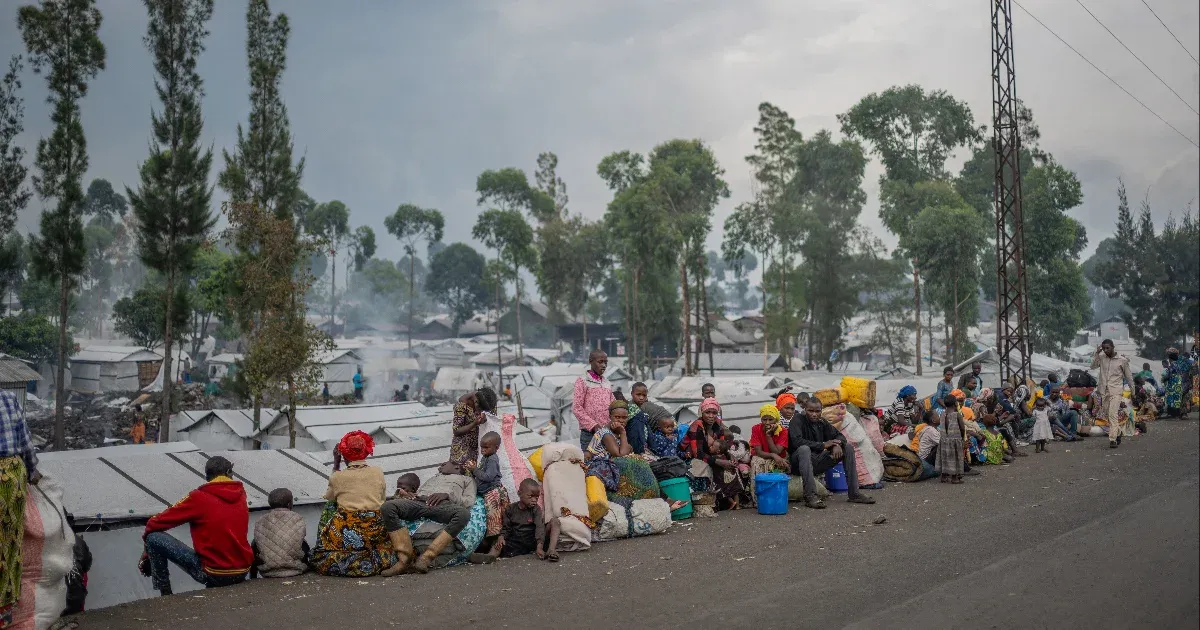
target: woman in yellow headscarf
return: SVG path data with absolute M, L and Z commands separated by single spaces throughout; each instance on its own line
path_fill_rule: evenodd
M 754 492 L 754 478 L 756 474 L 775 472 L 791 473 L 788 458 L 788 434 L 781 423 L 781 414 L 777 405 L 769 403 L 760 408 L 760 424 L 754 426 L 751 431 L 750 445 L 752 454 L 750 466 L 751 492 Z

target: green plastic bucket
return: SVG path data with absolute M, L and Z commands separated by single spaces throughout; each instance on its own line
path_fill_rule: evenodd
M 680 477 L 661 481 L 659 485 L 662 492 L 669 500 L 676 501 L 687 501 L 686 505 L 670 512 L 673 520 L 682 520 L 690 518 L 693 513 L 690 488 L 687 478 Z

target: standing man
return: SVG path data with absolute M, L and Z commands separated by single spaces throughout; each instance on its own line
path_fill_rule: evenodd
M 362 375 L 362 368 L 358 367 L 352 380 L 355 399 L 359 401 L 363 401 L 364 383 L 364 378 Z
M 1096 389 L 1100 397 L 1100 408 L 1104 418 L 1108 423 L 1110 448 L 1117 448 L 1121 441 L 1121 428 L 1119 418 L 1120 403 L 1123 399 L 1124 382 L 1128 382 L 1132 388 L 1134 382 L 1127 358 L 1116 353 L 1113 342 L 1106 338 L 1097 349 L 1092 362 L 1092 368 L 1098 368 L 1098 385 Z
M 586 451 L 595 431 L 608 425 L 609 418 L 608 413 L 610 403 L 615 399 L 610 383 L 604 377 L 608 362 L 608 356 L 604 351 L 597 349 L 589 354 L 589 370 L 575 381 L 573 396 L 572 410 L 576 417 L 579 425 L 581 450 Z
M 826 504 L 816 495 L 815 474 L 822 474 L 840 462 L 844 463 L 844 467 L 848 488 L 848 501 L 852 503 L 869 504 L 876 503 L 873 499 L 860 492 L 854 450 L 842 434 L 821 416 L 822 406 L 818 399 L 809 399 L 806 404 L 804 414 L 796 414 L 788 426 L 788 445 L 791 474 L 801 476 L 803 480 L 805 505 L 811 508 L 824 509 Z
M 410 400 L 410 396 L 409 392 L 410 388 L 409 384 L 404 384 L 399 394 L 398 398 L 400 402 L 405 402 Z

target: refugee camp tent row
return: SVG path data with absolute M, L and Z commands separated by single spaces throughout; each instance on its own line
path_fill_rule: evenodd
M 142 533 L 147 520 L 205 482 L 203 472 L 207 457 L 220 454 L 234 463 L 234 478 L 243 482 L 251 511 L 247 536 L 252 536 L 254 523 L 267 511 L 267 494 L 278 486 L 291 489 L 295 498 L 296 510 L 305 518 L 308 539 L 314 542 L 330 471 L 312 456 L 296 450 L 207 452 L 186 441 L 165 444 L 133 445 L 39 454 L 39 471 L 57 481 L 64 489 L 64 508 L 75 517 L 78 533 L 86 540 L 94 559 L 89 575 L 87 609 L 94 609 L 157 596 L 150 581 L 137 571 L 137 561 L 142 551 Z M 171 579 L 176 594 L 202 588 L 172 564 Z M 170 532 L 183 541 L 191 540 L 187 525 Z
M 380 430 L 382 426 L 399 421 L 415 418 L 437 418 L 437 410 L 416 401 L 407 402 L 349 405 L 309 406 L 296 408 L 294 414 L 296 435 L 295 448 L 304 452 L 330 451 L 346 432 L 357 430 L 371 434 L 378 443 L 386 443 L 390 440 Z M 286 411 L 277 415 L 258 437 L 266 448 L 289 448 L 289 434 L 288 415 Z
M 316 358 L 316 363 L 322 365 L 322 374 L 320 380 L 321 384 L 328 384 L 331 395 L 338 396 L 353 393 L 354 389 L 353 382 L 354 375 L 365 363 L 357 350 L 349 349 L 336 349 L 331 351 L 322 353 Z
M 202 449 L 223 450 L 254 450 L 256 440 L 260 438 L 263 432 L 262 427 L 270 427 L 280 413 L 276 410 L 263 407 L 260 411 L 258 429 L 255 428 L 252 409 L 188 410 L 182 411 L 174 416 L 171 424 L 172 440 L 188 440 Z

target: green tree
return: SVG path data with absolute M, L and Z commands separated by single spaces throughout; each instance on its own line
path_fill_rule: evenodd
M 518 356 L 523 357 L 523 341 L 520 316 L 521 286 L 520 269 L 529 268 L 536 264 L 536 252 L 533 246 L 533 230 L 519 210 L 514 209 L 502 210 L 493 208 L 480 213 L 471 235 L 486 246 L 497 251 L 497 259 L 502 262 L 511 274 L 514 282 L 514 294 L 513 307 L 516 320 L 518 349 Z M 499 314 L 499 303 L 496 312 Z
M 43 316 L 28 312 L 16 315 L 0 318 L 0 352 L 36 364 L 44 362 L 54 364 L 58 355 L 58 328 Z M 77 348 L 73 339 L 68 337 L 68 346 L 73 354 Z
M 193 357 L 198 356 L 210 325 L 214 317 L 226 325 L 233 323 L 228 303 L 228 287 L 234 280 L 235 269 L 232 256 L 209 243 L 197 251 L 188 281 L 189 303 L 191 307 L 190 320 L 191 353 Z
M 883 162 L 885 173 L 880 180 L 880 217 L 891 233 L 902 236 L 907 232 L 909 224 L 924 208 L 939 204 L 923 198 L 932 191 L 913 190 L 919 183 L 949 179 L 944 165 L 955 149 L 973 145 L 982 139 L 983 127 L 976 127 L 973 116 L 968 106 L 942 90 L 927 92 L 920 85 L 910 84 L 867 95 L 848 111 L 838 116 L 844 134 L 868 142 Z
M 1195 246 L 1200 240 L 1200 223 L 1189 207 L 1180 219 L 1169 217 L 1160 233 L 1156 233 L 1148 203 L 1144 201 L 1136 222 L 1129 208 L 1123 183 L 1118 188 L 1118 212 L 1117 229 L 1110 258 L 1095 265 L 1094 278 L 1111 296 L 1122 300 L 1128 310 L 1124 318 L 1131 335 L 1144 355 L 1161 354 L 1166 347 L 1177 345 L 1188 336 L 1200 329 L 1200 254 Z
M 512 272 L 514 280 L 514 311 L 517 330 L 518 356 L 523 358 L 523 335 L 519 306 L 522 294 L 520 272 L 522 268 L 534 269 L 537 265 L 537 251 L 534 246 L 534 236 L 532 228 L 521 213 L 526 212 L 541 223 L 556 217 L 553 198 L 530 185 L 524 172 L 516 168 L 508 167 L 496 171 L 488 170 L 479 175 L 476 183 L 477 205 L 489 204 L 496 212 L 486 211 L 479 216 L 473 231 L 474 237 L 496 249 L 504 264 Z
M 884 348 L 889 352 L 888 364 L 893 368 L 912 364 L 914 357 L 913 348 L 908 339 L 915 329 L 913 310 L 914 304 L 909 262 L 901 257 L 898 252 L 893 252 L 892 258 L 882 258 L 877 255 L 884 248 L 876 239 L 870 246 L 865 288 L 867 292 L 864 308 L 870 321 L 876 325 L 869 340 L 873 347 Z
M 154 58 L 155 90 L 162 110 L 151 113 L 150 155 L 140 168 L 139 190 L 127 189 L 138 227 L 136 238 L 138 254 L 143 264 L 164 276 L 165 286 L 161 293 L 166 325 L 163 335 L 163 374 L 172 374 L 173 348 L 177 334 L 187 326 L 190 312 L 174 303 L 177 295 L 186 295 L 184 289 L 198 252 L 208 239 L 216 220 L 209 207 L 211 196 L 208 178 L 212 162 L 212 151 L 201 146 L 203 83 L 196 69 L 213 9 L 213 0 L 143 0 L 149 14 L 145 43 Z M 157 439 L 166 442 L 169 438 L 173 382 L 171 378 L 164 378 Z M 101 199 L 114 197 L 101 191 Z
M 337 267 L 336 263 L 338 251 L 349 235 L 349 210 L 342 201 L 336 200 L 320 204 L 306 215 L 303 227 L 308 234 L 318 237 L 329 245 L 328 253 L 331 264 L 331 288 L 328 332 L 333 333 L 337 302 L 337 287 L 336 283 Z
M 607 206 L 604 223 L 610 249 L 620 266 L 619 284 L 628 288 L 625 301 L 625 320 L 630 341 L 630 366 L 641 376 L 650 366 L 649 357 L 652 343 L 675 349 L 682 330 L 680 302 L 675 281 L 677 249 L 671 218 L 662 204 L 654 203 L 648 182 L 649 178 L 644 156 L 628 151 L 619 151 L 603 158 L 597 166 L 597 172 L 613 192 L 613 198 Z M 589 301 L 575 292 L 569 292 L 567 300 L 568 311 L 577 317 L 582 315 L 586 325 Z
M 131 296 L 120 299 L 113 306 L 114 329 L 118 333 L 129 337 L 140 346 L 152 351 L 161 343 L 165 343 L 168 324 L 166 314 L 166 300 L 162 295 L 164 287 L 148 286 L 140 289 Z M 178 294 L 171 302 L 177 306 L 170 323 L 176 330 L 182 330 L 186 327 L 189 314 L 186 304 L 188 299 L 184 287 L 179 287 Z M 172 374 L 169 370 L 163 374 Z M 164 362 L 164 370 L 168 369 Z
M 912 229 L 901 245 L 915 257 L 924 281 L 925 293 L 930 303 L 939 307 L 950 323 L 952 333 L 947 342 L 947 357 L 956 362 L 968 358 L 976 352 L 968 338 L 966 328 L 978 321 L 978 294 L 981 278 L 981 260 L 986 244 L 987 224 L 972 208 L 961 202 L 956 206 L 938 206 L 926 208 L 912 221 Z
M 299 185 L 305 162 L 302 157 L 297 164 L 292 165 L 293 141 L 286 108 L 280 90 L 282 75 L 286 67 L 286 51 L 290 28 L 287 16 L 281 13 L 272 18 L 267 0 L 250 0 L 247 12 L 247 51 L 251 91 L 250 96 L 251 108 L 248 129 L 244 131 L 240 123 L 237 129 L 237 146 L 234 153 L 223 151 L 225 168 L 218 177 L 218 184 L 230 197 L 232 202 L 249 202 L 257 204 L 282 217 L 292 218 L 305 207 Z
M 23 130 L 24 103 L 17 91 L 21 88 L 20 75 L 22 68 L 20 56 L 15 55 L 10 59 L 9 68 L 0 81 L 0 235 L 6 236 L 14 230 L 19 212 L 25 208 L 32 194 L 25 184 L 28 168 L 24 165 L 25 149 L 14 142 Z
M 111 225 L 118 221 L 125 216 L 129 208 L 129 204 L 125 197 L 115 191 L 111 183 L 104 179 L 97 178 L 91 181 L 86 194 L 83 211 L 85 217 L 91 217 L 104 225 Z
M 298 400 L 316 393 L 323 369 L 318 361 L 322 353 L 332 351 L 336 346 L 331 338 L 307 321 L 304 297 L 312 284 L 314 277 L 302 271 L 304 266 L 296 264 L 329 245 L 316 239 L 299 235 L 291 213 L 281 216 L 258 205 L 247 203 L 230 203 L 224 210 L 230 222 L 224 237 L 236 247 L 236 272 L 239 279 L 231 291 L 230 302 L 240 328 L 248 340 L 244 369 L 247 388 L 254 402 L 254 427 L 259 426 L 263 396 L 273 395 L 294 410 Z M 289 413 L 289 446 L 295 447 L 294 417 Z
M 428 244 L 440 241 L 444 233 L 444 221 L 441 211 L 434 209 L 426 209 L 410 204 L 401 204 L 391 216 L 385 218 L 385 227 L 389 233 L 401 241 L 409 263 L 409 295 L 407 325 L 408 351 L 412 352 L 412 336 L 414 325 L 414 311 L 416 303 L 415 288 L 416 269 L 415 268 L 417 242 L 424 241 Z
M 362 270 L 369 260 L 376 254 L 376 239 L 374 230 L 368 226 L 358 226 L 350 236 L 348 248 L 350 255 L 353 270 L 357 272 Z
M 688 313 L 688 268 L 692 269 L 702 294 L 704 266 L 703 247 L 711 226 L 711 216 L 719 200 L 729 197 L 729 189 L 723 178 L 724 170 L 719 166 L 713 153 L 702 141 L 676 139 L 656 146 L 650 153 L 646 186 L 653 202 L 661 206 L 668 216 L 674 243 L 679 243 L 677 263 L 681 291 L 684 308 L 682 314 L 686 364 L 692 364 L 690 320 Z M 711 337 L 707 318 L 696 312 L 695 319 L 704 322 L 711 350 Z M 702 295 L 697 295 L 697 304 L 706 303 Z
M 45 71 L 54 127 L 50 137 L 39 139 L 35 160 L 34 189 L 49 209 L 42 213 L 39 236 L 31 238 L 33 272 L 41 277 L 58 281 L 59 356 L 57 360 L 54 447 L 64 449 L 65 368 L 69 351 L 67 330 L 70 296 L 85 265 L 82 217 L 84 196 L 81 183 L 88 166 L 85 136 L 81 120 L 80 101 L 87 96 L 88 84 L 105 66 L 106 50 L 98 35 L 102 17 L 93 0 L 40 0 L 38 4 L 22 6 L 18 11 L 18 23 L 32 67 L 37 74 Z

